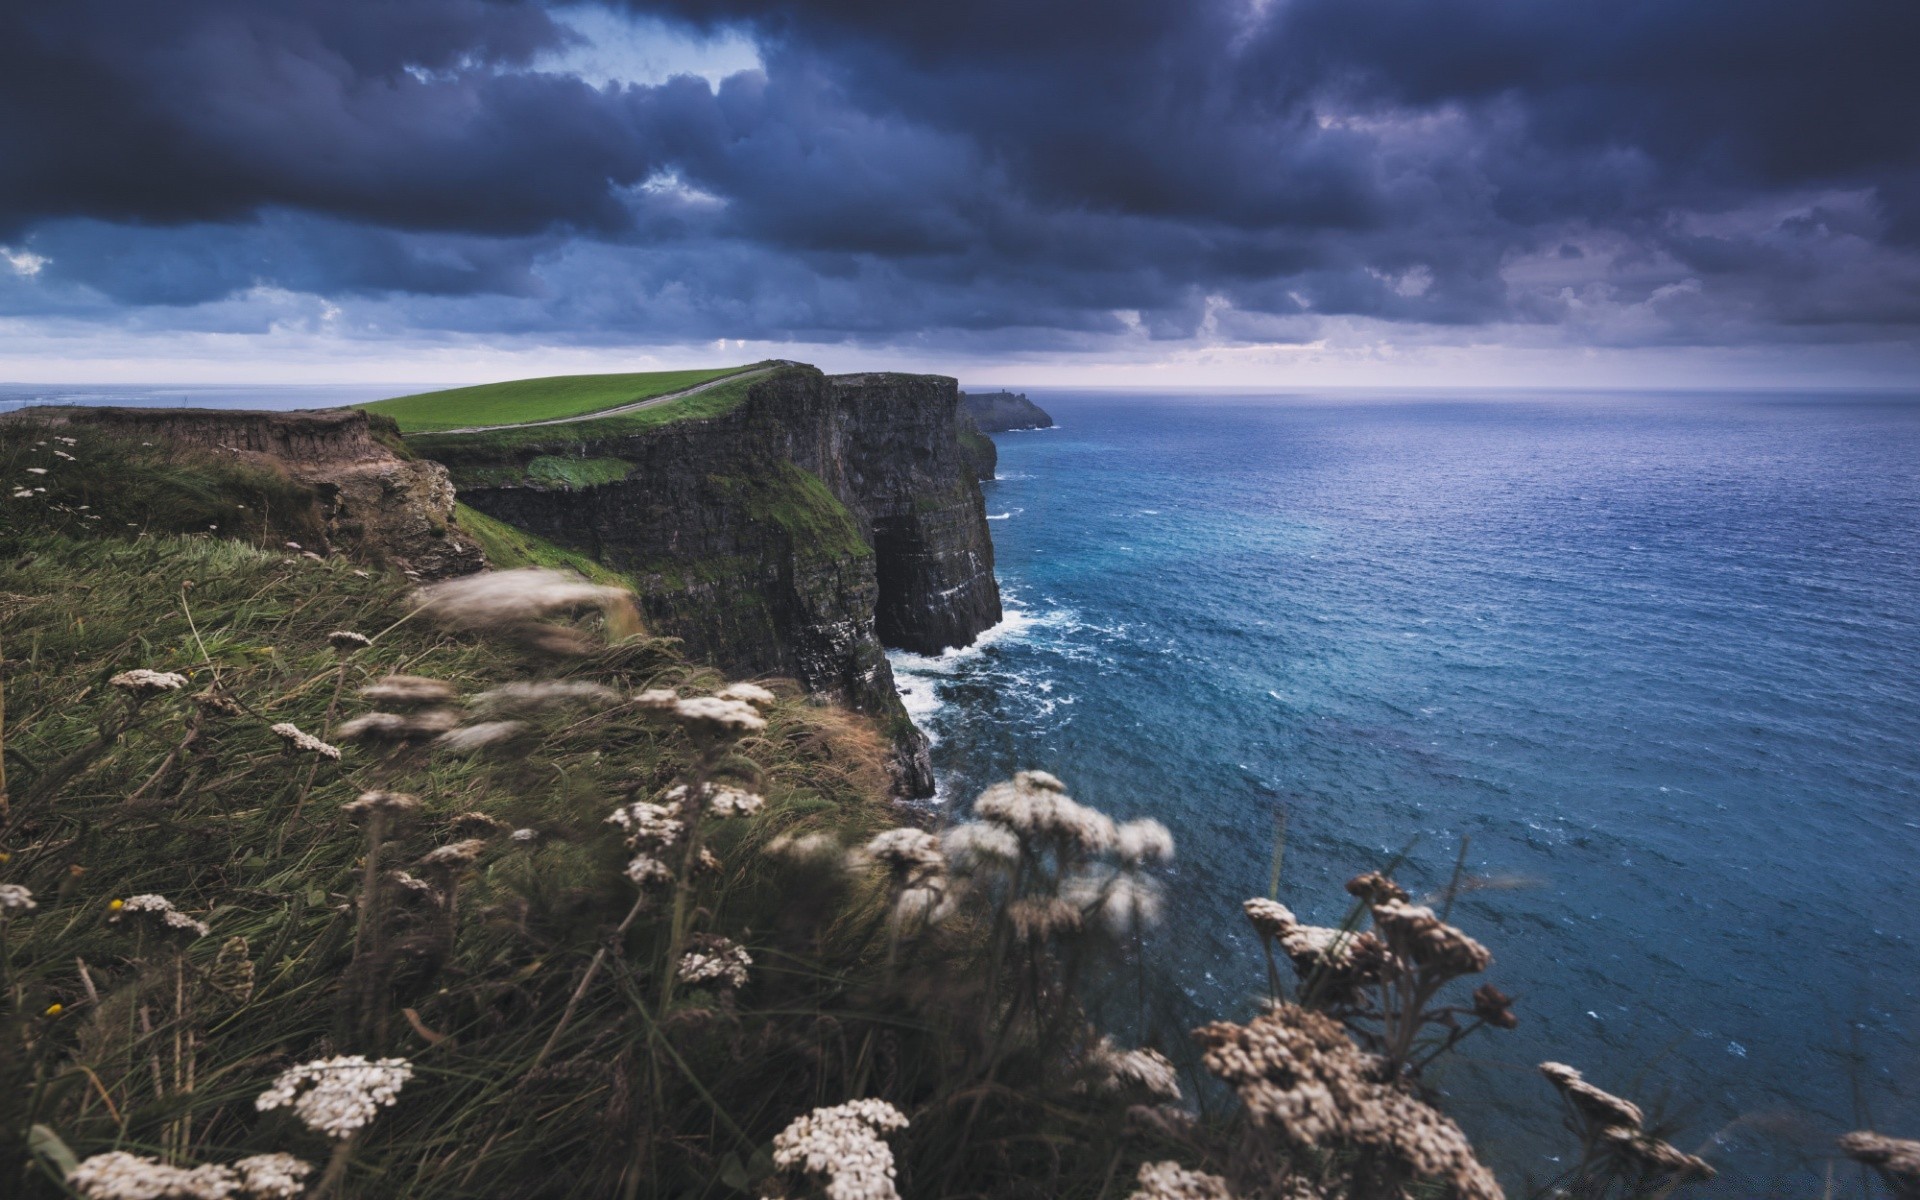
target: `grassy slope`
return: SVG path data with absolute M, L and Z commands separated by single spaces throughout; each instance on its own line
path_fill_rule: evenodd
M 533 566 L 575 570 L 600 583 L 634 589 L 634 582 L 622 573 L 606 568 L 585 555 L 565 549 L 525 531 L 489 516 L 464 504 L 456 504 L 458 525 L 480 544 L 490 564 L 499 570 Z
M 460 477 L 468 462 L 528 456 L 574 456 L 583 442 L 637 433 L 679 420 L 711 418 L 722 415 L 742 404 L 757 378 L 723 383 L 698 394 L 654 407 L 616 416 L 572 422 L 563 425 L 491 430 L 463 434 L 425 433 L 411 435 L 407 442 L 422 456 L 445 462 Z
M 738 367 L 642 373 L 560 376 L 510 381 L 430 392 L 378 401 L 360 407 L 394 418 L 404 433 L 431 432 L 471 426 L 571 417 L 648 399 L 747 369 Z

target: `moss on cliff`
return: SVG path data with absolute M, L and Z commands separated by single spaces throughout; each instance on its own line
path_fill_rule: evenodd
M 874 551 L 862 536 L 857 520 L 818 476 L 790 462 L 778 462 L 763 476 L 710 476 L 710 481 L 745 511 L 752 520 L 774 523 L 787 534 L 797 555 L 821 559 L 869 559 Z
M 616 458 L 577 458 L 549 455 L 542 455 L 528 463 L 525 473 L 527 479 L 539 485 L 581 488 L 625 479 L 630 471 L 630 464 Z

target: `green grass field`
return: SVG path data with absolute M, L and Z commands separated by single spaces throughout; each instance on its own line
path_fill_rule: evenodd
M 423 393 L 373 402 L 359 407 L 394 418 L 404 433 L 436 432 L 460 428 L 574 417 L 649 399 L 750 369 L 751 365 L 695 370 L 618 374 L 560 376 L 517 380 Z

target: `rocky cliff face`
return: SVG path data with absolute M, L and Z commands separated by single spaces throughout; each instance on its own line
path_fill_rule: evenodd
M 433 580 L 480 570 L 487 565 L 481 549 L 460 530 L 454 515 L 454 490 L 444 467 L 408 454 L 390 420 L 350 409 L 303 412 L 284 412 L 76 407 L 22 411 L 16 419 L 69 427 L 187 465 L 212 469 L 231 467 L 271 474 L 288 482 L 300 510 L 262 516 L 262 532 L 297 532 L 309 550 L 347 553 L 368 561 L 390 564 L 422 580 Z
M 1050 415 L 1027 398 L 1025 394 L 1001 391 L 990 393 L 961 393 L 965 408 L 971 414 L 980 430 L 988 433 L 1052 427 L 1054 423 Z
M 688 652 L 734 673 L 779 673 L 794 677 L 811 691 L 884 719 L 895 739 L 898 786 L 909 795 L 932 793 L 925 741 L 901 706 L 883 645 L 930 653 L 965 644 L 1002 617 L 983 499 L 957 433 L 958 393 L 953 379 L 877 373 L 830 378 L 809 367 L 790 367 L 755 382 L 737 408 L 719 417 L 676 422 L 630 433 L 570 430 L 565 424 L 515 432 L 513 436 L 434 437 L 429 452 L 449 466 L 465 503 L 626 573 L 640 585 L 643 609 L 656 631 L 684 639 Z M 571 475 L 600 481 L 567 483 L 553 461 L 598 465 Z

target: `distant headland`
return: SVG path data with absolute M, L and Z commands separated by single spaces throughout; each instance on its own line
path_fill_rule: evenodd
M 961 393 L 964 404 L 981 432 L 990 433 L 1053 427 L 1054 422 L 1050 415 L 1022 394 L 1003 390 L 995 392 Z

